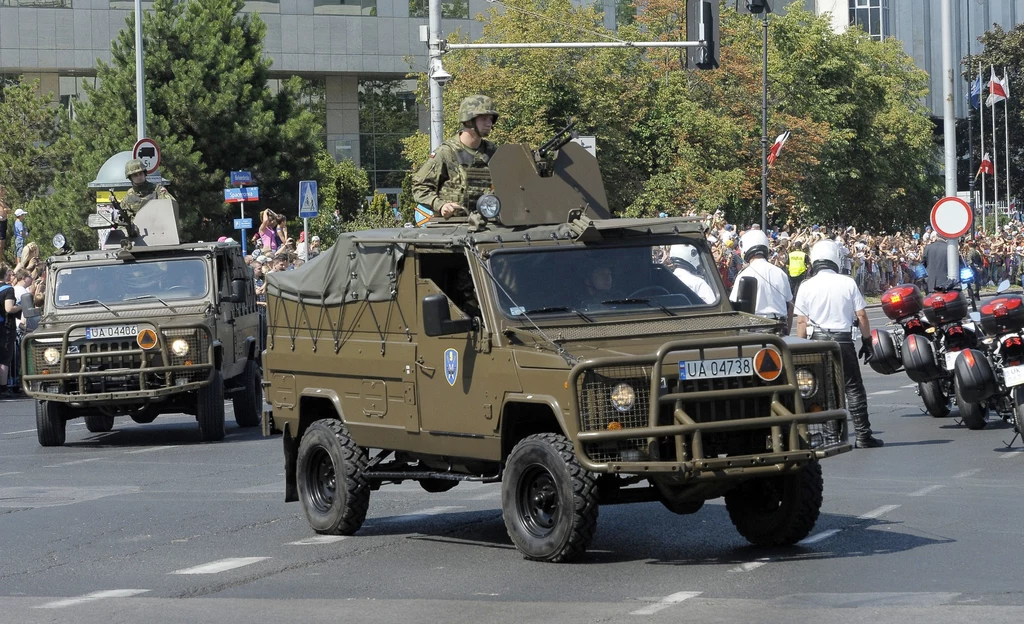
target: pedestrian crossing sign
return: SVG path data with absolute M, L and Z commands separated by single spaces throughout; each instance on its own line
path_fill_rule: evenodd
M 317 182 L 314 180 L 305 180 L 299 182 L 299 218 L 315 218 L 318 214 L 318 195 Z

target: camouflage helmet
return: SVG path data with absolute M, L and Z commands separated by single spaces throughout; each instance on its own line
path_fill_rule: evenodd
M 140 159 L 132 159 L 127 162 L 125 166 L 125 176 L 128 178 L 137 173 L 146 173 L 146 168 Z
M 492 98 L 484 95 L 472 95 L 464 99 L 461 103 L 459 111 L 459 121 L 463 123 L 471 121 L 478 116 L 488 115 L 493 117 L 495 123 L 498 118 L 498 114 L 494 107 Z

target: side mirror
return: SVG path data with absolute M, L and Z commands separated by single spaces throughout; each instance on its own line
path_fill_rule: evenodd
M 441 293 L 425 296 L 422 301 L 423 323 L 425 333 L 429 336 L 439 336 L 457 334 L 471 331 L 473 327 L 472 319 L 451 320 L 449 306 L 447 297 Z
M 1009 290 L 1010 286 L 1010 280 L 1003 280 L 998 284 L 997 289 L 997 294 L 1000 294 Z
M 233 279 L 231 283 L 231 294 L 229 300 L 232 303 L 243 303 L 246 299 L 246 280 L 242 279 Z
M 753 314 L 756 307 L 757 291 L 757 285 L 756 278 L 748 276 L 740 278 L 738 286 L 738 297 L 732 306 L 738 311 L 750 314 Z
M 21 296 L 20 303 L 23 316 L 27 319 L 37 317 L 41 314 L 40 310 L 34 306 L 33 296 L 29 293 L 26 293 Z

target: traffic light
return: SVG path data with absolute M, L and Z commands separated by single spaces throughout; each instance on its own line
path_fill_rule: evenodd
M 704 46 L 688 48 L 688 68 L 693 69 L 716 69 L 719 65 L 719 56 L 717 46 L 719 38 L 719 0 L 687 0 L 687 41 L 704 41 Z

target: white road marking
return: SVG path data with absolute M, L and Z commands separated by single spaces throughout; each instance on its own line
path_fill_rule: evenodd
M 43 467 L 50 468 L 70 466 L 85 463 L 102 460 L 103 458 L 96 457 L 98 458 L 91 458 L 71 461 L 59 464 L 51 465 L 47 465 Z
M 398 515 L 389 519 L 391 521 L 405 521 L 419 519 L 426 517 L 442 514 L 453 510 L 464 509 L 464 506 L 439 506 L 411 513 Z
M 672 594 L 662 599 L 656 603 L 631 612 L 630 615 L 650 615 L 658 612 L 664 609 L 692 598 L 699 596 L 702 592 L 683 591 Z
M 900 387 L 902 388 L 917 388 L 919 384 L 915 383 L 910 383 L 912 384 L 907 384 Z
M 1011 449 L 1003 453 L 1000 459 L 1007 459 L 1016 457 L 1024 454 L 1024 448 L 1014 448 L 1016 449 Z
M 0 477 L 7 476 L 22 474 L 21 472 L 7 472 L 3 473 L 0 473 Z
M 38 430 L 34 429 L 30 429 L 28 430 L 24 430 L 9 432 L 4 432 L 3 436 L 4 435 L 11 435 L 27 433 L 35 432 Z
M 172 574 L 184 575 L 199 574 L 214 574 L 260 562 L 270 557 L 242 557 L 240 558 L 228 558 L 189 568 L 182 569 L 169 573 Z
M 907 496 L 916 497 L 921 497 L 933 492 L 944 487 L 944 485 L 935 484 L 937 485 L 928 486 L 916 491 L 909 494 Z
M 346 539 L 347 536 L 329 535 L 319 535 L 315 536 L 288 543 L 285 545 L 296 545 L 300 546 L 305 545 L 311 545 L 328 544 L 337 542 Z
M 742 572 L 749 572 L 765 565 L 771 561 L 769 558 L 761 558 L 752 562 L 747 562 L 729 570 L 729 572 L 735 573 Z
M 798 545 L 810 545 L 827 539 L 839 533 L 841 529 L 830 529 L 810 536 L 798 542 Z
M 882 391 L 877 391 L 872 393 L 871 392 L 869 396 L 885 395 L 892 394 L 900 392 L 900 390 L 884 390 Z
M 125 454 L 137 454 L 168 449 L 176 447 L 170 446 L 160 446 L 154 447 L 132 450 L 133 451 L 126 451 Z
M 85 603 L 108 598 L 125 598 L 149 592 L 151 590 L 143 589 L 120 589 L 118 590 L 107 590 L 95 592 L 74 598 L 70 598 L 51 602 L 35 607 L 38 608 L 45 608 L 49 609 L 69 607 Z
M 980 468 L 973 469 L 967 470 L 953 476 L 954 479 L 960 478 L 964 478 L 972 476 L 981 472 L 983 470 Z
M 897 503 L 893 505 L 886 505 L 865 514 L 858 517 L 861 520 L 867 520 L 876 519 L 883 515 L 900 507 Z

